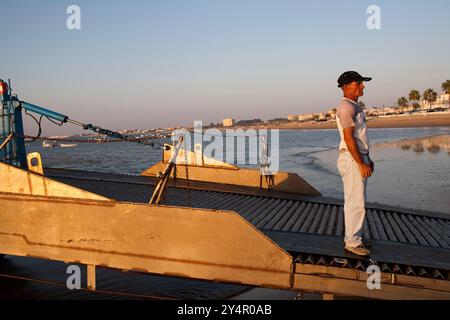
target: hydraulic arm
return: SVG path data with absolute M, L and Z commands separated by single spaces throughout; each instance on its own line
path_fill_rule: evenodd
M 147 142 L 143 139 L 137 139 L 134 137 L 121 134 L 121 133 L 102 128 L 91 124 L 85 124 L 71 119 L 67 116 L 57 112 L 18 99 L 17 95 L 12 95 L 10 84 L 0 79 L 1 122 L 0 143 L 0 161 L 8 163 L 17 166 L 27 168 L 26 159 L 25 138 L 23 126 L 22 109 L 26 112 L 31 112 L 46 118 L 53 122 L 57 121 L 60 124 L 69 123 L 80 126 L 85 130 L 90 130 L 99 134 L 105 135 L 112 138 L 154 146 L 152 142 Z

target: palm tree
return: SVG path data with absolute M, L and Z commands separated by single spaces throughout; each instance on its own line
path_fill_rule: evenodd
M 399 110 L 400 108 L 402 113 L 404 109 L 404 108 L 408 106 L 408 99 L 407 101 L 406 97 L 402 97 L 398 99 L 397 104 L 399 108 Z
M 411 90 L 408 96 L 410 102 L 413 102 L 412 107 L 414 111 L 415 111 L 420 108 L 418 101 L 420 101 L 421 97 L 420 93 L 418 90 L 412 89 L 414 90 Z
M 415 102 L 414 102 L 412 106 L 413 110 L 416 111 L 420 108 L 420 107 L 419 103 Z
M 437 100 L 437 93 L 432 89 L 430 88 L 426 90 L 425 91 L 423 95 L 423 100 L 425 100 L 429 105 L 429 109 L 431 108 L 431 104 Z
M 445 81 L 447 82 L 442 83 L 442 89 L 446 94 L 450 94 L 450 80 Z
M 446 80 L 446 82 L 442 83 L 442 89 L 446 94 L 450 95 L 450 87 L 450 80 Z M 448 101 L 447 99 L 447 105 L 449 109 L 450 107 L 450 96 L 449 97 Z
M 421 95 L 420 95 L 419 91 L 414 89 L 415 90 L 411 90 L 408 97 L 410 102 L 416 102 L 420 100 L 421 99 Z

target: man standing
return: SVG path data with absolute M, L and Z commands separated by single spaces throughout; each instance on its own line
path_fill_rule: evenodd
M 354 71 L 349 71 L 342 74 L 338 80 L 338 85 L 342 90 L 344 95 L 337 109 L 336 116 L 337 124 L 341 139 L 339 150 L 339 155 L 337 166 L 343 181 L 344 193 L 345 249 L 358 255 L 365 256 L 370 255 L 370 251 L 365 246 L 363 242 L 363 226 L 366 214 L 365 208 L 367 179 L 372 175 L 374 168 L 374 164 L 369 155 L 369 143 L 367 134 L 366 119 L 365 114 L 358 102 L 359 97 L 364 96 L 364 82 L 372 80 L 372 78 L 363 77 L 358 73 Z

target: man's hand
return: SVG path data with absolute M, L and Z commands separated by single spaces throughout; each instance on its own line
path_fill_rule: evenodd
M 373 172 L 373 170 L 371 166 L 364 163 L 360 163 L 359 166 L 360 171 L 363 178 L 367 178 L 371 176 Z
M 374 169 L 374 165 L 371 159 L 369 157 L 369 165 L 365 164 L 358 149 L 356 141 L 353 134 L 355 127 L 351 127 L 343 129 L 344 140 L 349 151 L 353 158 L 357 163 L 359 167 L 361 174 L 363 178 L 369 178 L 372 174 Z

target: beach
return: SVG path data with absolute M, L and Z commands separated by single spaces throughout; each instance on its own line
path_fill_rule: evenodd
M 450 126 L 450 112 L 441 112 L 437 113 L 430 113 L 414 115 L 403 115 L 380 117 L 373 118 L 367 117 L 367 124 L 369 128 L 400 128 L 423 127 Z M 294 129 L 333 129 L 337 128 L 336 123 L 332 121 L 325 121 L 321 122 L 294 122 L 272 125 L 265 125 L 262 127 L 269 129 L 291 130 Z M 256 129 L 261 128 L 260 126 L 247 127 Z

